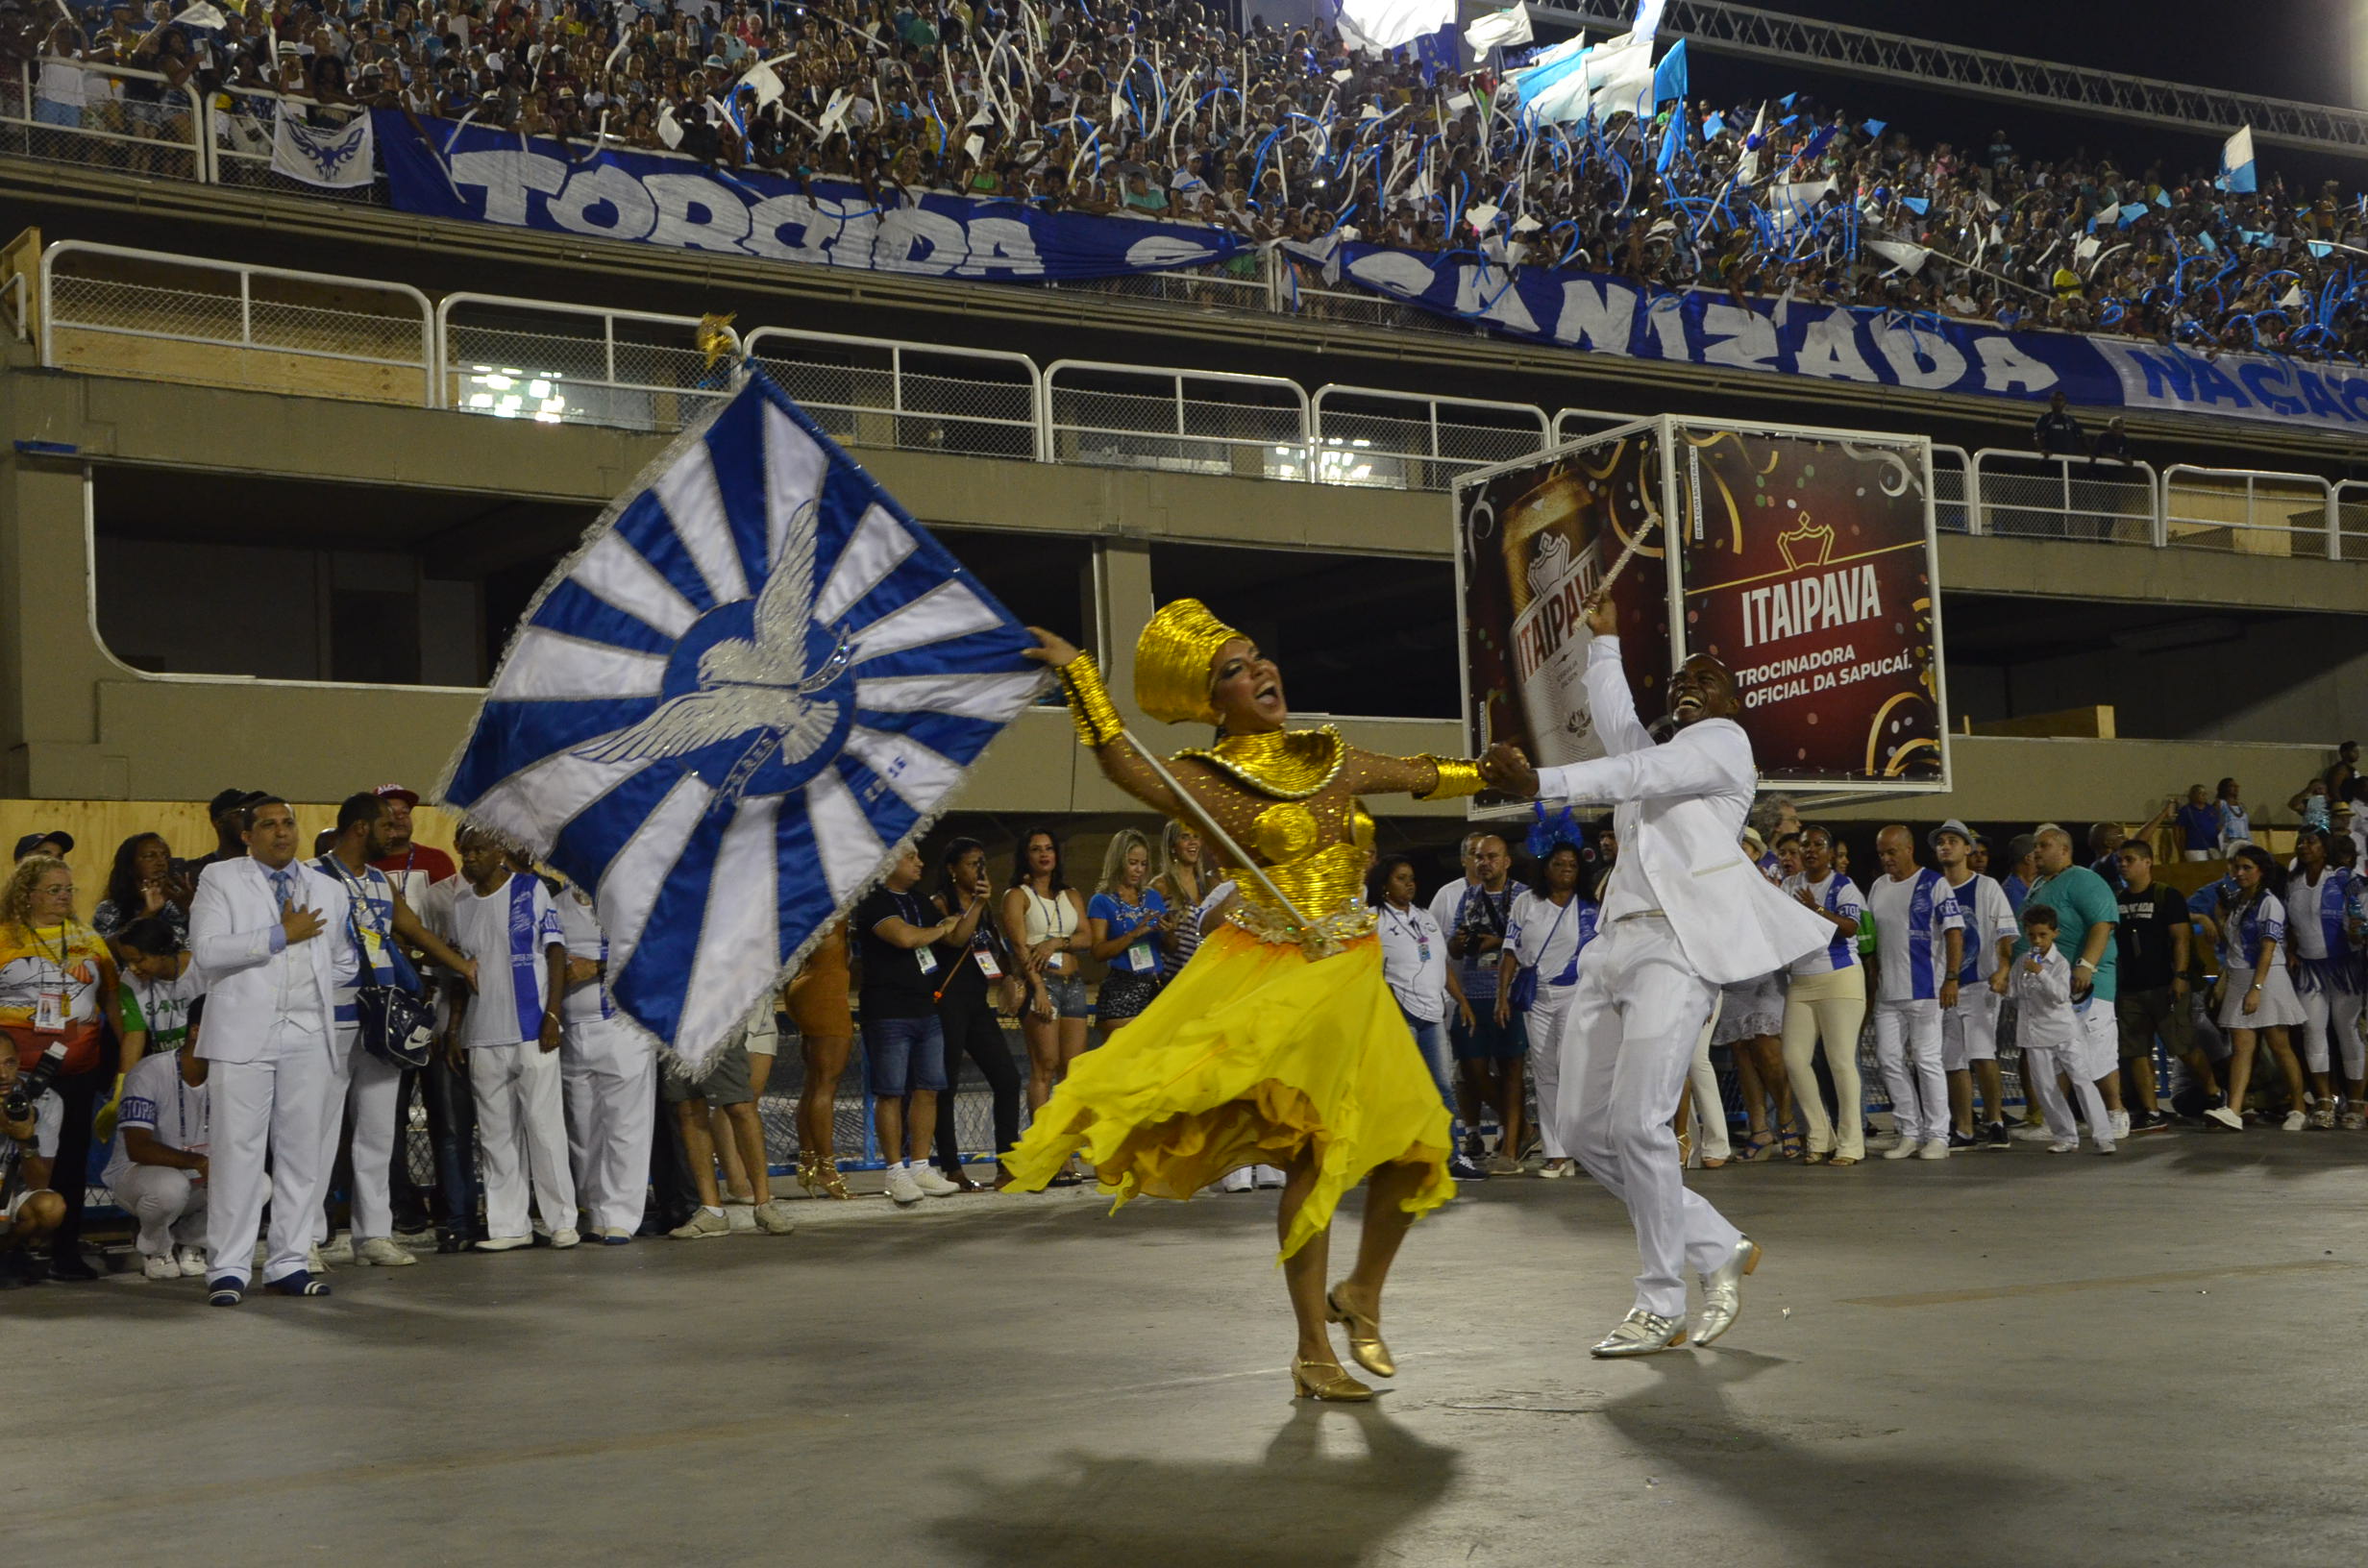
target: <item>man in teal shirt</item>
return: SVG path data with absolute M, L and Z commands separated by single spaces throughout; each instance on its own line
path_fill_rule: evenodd
M 2096 1082 L 2113 1124 L 2107 1137 L 2116 1141 L 2130 1133 L 2129 1120 L 2120 1097 L 2118 1036 L 2115 1003 L 2117 988 L 2115 928 L 2119 916 L 2118 897 L 2103 877 L 2075 862 L 2071 836 L 2060 826 L 2047 823 L 2036 832 L 2035 848 L 2038 873 L 2026 897 L 2024 907 L 2046 906 L 2057 914 L 2062 948 L 2073 962 L 2072 996 L 2083 1027 L 2080 1068 Z M 2018 959 L 2030 950 L 2028 937 L 2018 935 L 2014 954 Z

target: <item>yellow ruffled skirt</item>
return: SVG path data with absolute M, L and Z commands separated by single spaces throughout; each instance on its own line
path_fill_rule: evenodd
M 1369 936 L 1330 958 L 1311 963 L 1295 945 L 1270 944 L 1229 925 L 1213 934 L 1156 999 L 1108 1044 L 1081 1056 L 1003 1163 L 1023 1190 L 1044 1188 L 1079 1149 L 1120 1206 L 1139 1193 L 1183 1201 L 1234 1169 L 1259 1164 L 1287 1165 L 1312 1148 L 1320 1174 L 1280 1252 L 1287 1258 L 1326 1228 L 1340 1198 L 1381 1164 L 1411 1164 L 1423 1167 L 1422 1181 L 1404 1207 L 1418 1215 L 1452 1198 L 1450 1117 L 1382 973 L 1381 943 Z

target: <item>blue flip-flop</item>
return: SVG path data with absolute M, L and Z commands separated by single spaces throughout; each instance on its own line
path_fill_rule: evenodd
M 209 1283 L 208 1304 L 216 1307 L 234 1307 L 243 1303 L 244 1282 L 235 1276 L 222 1276 L 214 1279 Z
M 299 1297 L 326 1297 L 333 1293 L 331 1287 L 325 1283 L 314 1278 L 306 1270 L 300 1269 L 274 1281 L 266 1282 L 265 1288 L 277 1294 Z

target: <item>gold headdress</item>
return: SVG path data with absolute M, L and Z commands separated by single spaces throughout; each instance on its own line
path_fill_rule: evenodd
M 1158 609 L 1143 630 L 1136 650 L 1135 690 L 1138 705 L 1148 715 L 1164 723 L 1221 723 L 1210 701 L 1214 657 L 1224 645 L 1245 635 L 1215 618 L 1199 600 L 1190 598 L 1173 600 Z

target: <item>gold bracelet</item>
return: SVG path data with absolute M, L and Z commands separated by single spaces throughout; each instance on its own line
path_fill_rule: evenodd
M 1082 745 L 1098 749 L 1120 738 L 1124 726 L 1091 654 L 1082 652 L 1057 672 Z
M 1430 791 L 1418 795 L 1416 798 L 1428 800 L 1462 797 L 1476 795 L 1485 787 L 1476 761 L 1443 758 L 1428 753 L 1417 759 L 1432 763 L 1437 772 L 1437 783 Z

